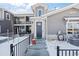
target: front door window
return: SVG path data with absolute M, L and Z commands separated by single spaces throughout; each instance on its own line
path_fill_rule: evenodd
M 42 22 L 36 22 L 36 36 L 38 39 L 42 38 Z

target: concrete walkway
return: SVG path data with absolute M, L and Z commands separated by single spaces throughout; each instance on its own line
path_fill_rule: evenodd
M 43 39 L 37 39 L 36 41 L 36 45 L 34 45 L 30 46 L 26 54 L 26 56 L 49 56 L 49 54 L 47 50 L 46 41 Z

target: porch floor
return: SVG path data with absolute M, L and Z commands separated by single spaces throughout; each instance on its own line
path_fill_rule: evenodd
M 28 52 L 27 50 L 26 56 L 49 56 L 49 54 L 47 50 L 46 40 L 44 39 L 37 39 L 36 42 L 36 44 L 29 47 Z

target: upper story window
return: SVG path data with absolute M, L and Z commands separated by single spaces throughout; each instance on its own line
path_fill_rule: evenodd
M 26 21 L 28 22 L 29 21 L 29 17 L 27 15 L 26 17 Z
M 15 17 L 15 21 L 14 22 L 15 24 L 20 23 L 19 18 L 20 17 Z
M 25 17 L 19 17 L 19 20 L 21 24 L 27 23 L 26 22 Z
M 37 12 L 37 16 L 40 16 L 44 14 L 43 10 L 42 9 L 38 9 Z
M 8 13 L 6 13 L 6 20 L 10 20 L 10 14 Z
M 39 11 L 39 16 L 43 15 L 42 14 L 42 11 L 40 9 Z

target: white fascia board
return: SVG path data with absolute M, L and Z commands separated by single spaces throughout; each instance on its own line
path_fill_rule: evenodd
M 65 10 L 67 10 L 71 8 L 74 8 L 77 4 L 78 3 L 74 4 L 73 4 L 63 8 L 52 11 L 43 15 L 42 16 L 42 17 L 47 16 L 48 16 L 61 12 Z
M 65 20 L 79 20 L 79 17 L 74 17 L 76 18 L 65 18 Z
M 30 19 L 43 19 L 48 17 L 30 17 Z
M 22 26 L 31 25 L 33 24 L 14 24 L 14 26 Z
M 14 16 L 20 17 L 27 16 L 34 16 L 34 14 L 14 14 Z

